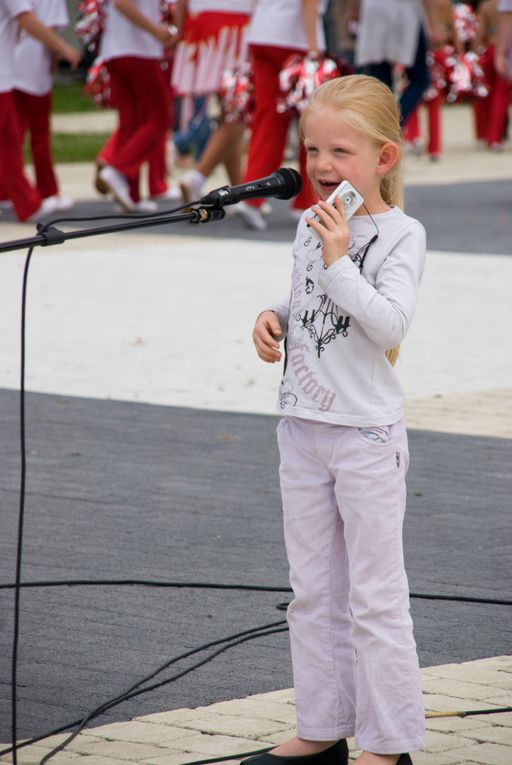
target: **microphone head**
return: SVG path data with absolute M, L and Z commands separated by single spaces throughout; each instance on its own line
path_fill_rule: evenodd
M 302 185 L 302 180 L 300 174 L 295 169 L 283 167 L 276 171 L 272 174 L 279 178 L 283 185 L 283 186 L 279 193 L 274 196 L 279 199 L 289 199 L 295 196 L 300 192 Z

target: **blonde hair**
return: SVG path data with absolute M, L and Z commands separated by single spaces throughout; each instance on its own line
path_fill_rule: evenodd
M 351 126 L 365 134 L 370 141 L 379 149 L 389 142 L 396 144 L 399 150 L 398 160 L 390 171 L 380 180 L 380 193 L 385 203 L 391 206 L 403 206 L 403 184 L 401 172 L 401 162 L 403 154 L 403 138 L 401 133 L 399 108 L 396 100 L 389 87 L 374 77 L 358 74 L 354 74 L 333 79 L 320 86 L 313 94 L 300 119 L 300 132 L 303 137 L 305 120 L 317 109 L 328 108 L 342 112 L 344 117 Z M 399 345 L 385 352 L 390 363 L 393 367 L 399 355 Z

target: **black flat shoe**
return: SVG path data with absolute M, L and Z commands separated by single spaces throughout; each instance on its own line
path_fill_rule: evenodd
M 397 765 L 413 765 L 413 761 L 408 753 L 402 753 L 400 757 L 396 764 Z
M 284 756 L 274 755 L 269 752 L 253 756 L 241 761 L 240 765 L 348 765 L 348 746 L 346 740 L 342 739 L 328 749 L 316 754 L 301 756 Z M 403 754 L 398 765 L 408 765 L 407 759 L 402 762 Z

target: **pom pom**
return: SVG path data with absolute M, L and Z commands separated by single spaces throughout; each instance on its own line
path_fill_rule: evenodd
M 301 114 L 309 101 L 313 92 L 326 81 L 353 72 L 344 60 L 337 60 L 323 55 L 316 57 L 294 54 L 285 61 L 279 76 L 279 87 L 281 95 L 276 105 L 277 111 L 281 113 L 291 110 Z
M 456 31 L 459 38 L 463 43 L 468 43 L 472 41 L 476 34 L 478 26 L 478 18 L 471 5 L 464 3 L 458 3 L 453 6 L 453 11 Z
M 92 96 L 95 104 L 100 108 L 107 108 L 112 106 L 111 100 L 110 83 L 110 77 L 105 63 L 100 59 L 96 59 L 93 64 L 89 69 L 87 74 L 86 84 L 83 91 Z
M 96 52 L 98 48 L 101 35 L 104 27 L 105 17 L 105 8 L 106 0 L 82 0 L 78 6 L 78 19 L 73 28 L 75 33 L 80 39 L 89 51 Z
M 245 124 L 250 125 L 254 108 L 254 89 L 251 64 L 247 63 L 241 66 L 223 72 L 219 94 L 222 109 L 225 121 L 230 122 L 243 121 Z

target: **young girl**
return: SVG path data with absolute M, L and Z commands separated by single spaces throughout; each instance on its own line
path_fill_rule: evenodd
M 290 300 L 261 313 L 252 334 L 259 358 L 269 363 L 280 361 L 279 340 L 286 334 L 284 372 L 278 401 L 284 416 L 278 427 L 285 537 L 294 597 L 288 611 L 297 714 L 297 737 L 266 754 L 249 759 L 251 765 L 344 765 L 349 757 L 345 738 L 355 735 L 357 746 L 363 750 L 357 765 L 410 765 L 409 752 L 423 746 L 424 721 L 419 668 L 410 614 L 408 584 L 403 562 L 402 529 L 406 497 L 405 479 L 409 458 L 402 408 L 402 393 L 393 364 L 413 316 L 425 255 L 425 231 L 419 222 L 403 214 L 399 168 L 402 146 L 397 103 L 388 87 L 373 77 L 355 74 L 330 81 L 316 91 L 301 120 L 308 175 L 319 200 L 300 220 L 293 249 L 294 263 Z M 343 179 L 349 181 L 365 199 L 349 223 L 339 202 L 333 207 L 324 201 Z

